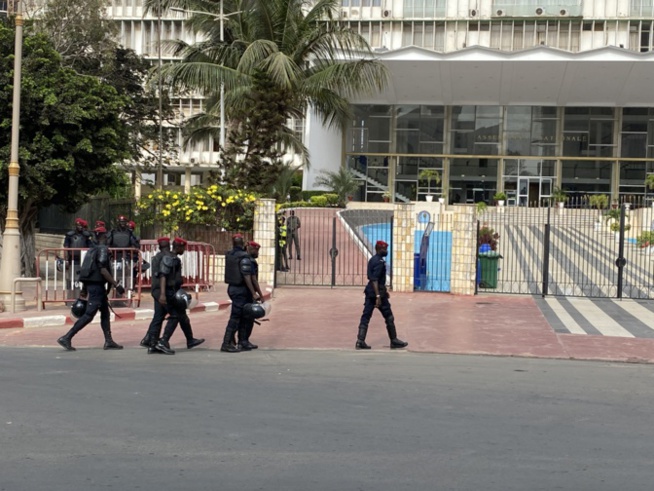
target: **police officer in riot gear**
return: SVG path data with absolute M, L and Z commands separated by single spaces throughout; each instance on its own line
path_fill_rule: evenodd
M 107 245 L 113 248 L 126 249 L 128 248 L 139 249 L 139 242 L 132 232 L 128 227 L 128 220 L 123 214 L 118 217 L 117 227 L 111 231 L 107 239 Z M 122 251 L 115 251 L 115 258 L 122 270 L 122 279 L 128 288 L 132 288 L 132 281 L 131 274 L 127 274 L 127 271 L 132 272 L 131 260 L 137 258 L 139 254 Z
M 408 343 L 398 339 L 393 314 L 389 300 L 390 295 L 386 287 L 386 265 L 385 258 L 388 254 L 388 244 L 381 240 L 376 242 L 375 248 L 376 254 L 369 260 L 367 269 L 368 283 L 364 291 L 365 297 L 363 313 L 359 324 L 357 340 L 355 346 L 356 350 L 363 349 L 372 349 L 369 345 L 365 343 L 368 326 L 373 312 L 375 308 L 379 309 L 385 320 L 391 349 L 397 349 L 406 347 Z
M 159 252 L 152 258 L 151 267 L 151 276 L 152 280 L 151 289 L 151 294 L 154 299 L 154 314 L 145 336 L 141 341 L 140 346 L 148 348 L 148 353 L 158 352 L 153 348 L 160 338 L 161 332 L 161 328 L 167 311 L 164 305 L 159 302 L 161 291 L 159 273 L 159 269 L 161 258 L 165 255 L 170 253 L 170 239 L 167 237 L 162 237 L 156 240 L 159 246 Z
M 153 349 L 164 354 L 172 355 L 176 352 L 170 348 L 169 341 L 179 323 L 187 339 L 187 348 L 192 348 L 201 344 L 206 340 L 194 338 L 189 317 L 186 312 L 186 306 L 179 303 L 175 300 L 175 292 L 182 287 L 182 263 L 179 257 L 185 252 L 187 241 L 178 237 L 173 240 L 172 251 L 162 251 L 162 255 L 157 267 L 158 285 L 158 298 L 154 297 L 169 316 L 163 335 L 153 347 Z
M 82 249 L 92 247 L 94 243 L 91 233 L 86 230 L 88 223 L 84 220 L 80 218 L 75 218 L 75 229 L 67 232 L 62 246 L 67 249 Z M 65 257 L 70 273 L 70 289 L 74 291 L 73 295 L 76 297 L 80 290 L 76 287 L 77 277 L 81 263 L 81 250 L 68 251 L 64 251 Z
M 72 337 L 92 321 L 99 310 L 101 317 L 100 325 L 105 337 L 104 350 L 111 350 L 124 348 L 113 341 L 111 333 L 108 293 L 112 287 L 118 292 L 125 291 L 112 276 L 109 269 L 110 259 L 110 253 L 106 243 L 106 228 L 98 228 L 94 230 L 98 244 L 93 252 L 95 259 L 88 272 L 88 276 L 81 275 L 80 279 L 84 285 L 81 296 L 88 299 L 86 311 L 75 323 L 68 333 L 56 340 L 66 351 L 76 351 L 71 343 Z
M 232 302 L 230 318 L 227 324 L 221 349 L 224 352 L 238 352 L 242 350 L 256 349 L 258 347 L 248 341 L 252 328 L 243 315 L 243 306 L 256 300 L 261 301 L 263 296 L 256 277 L 258 270 L 256 259 L 258 255 L 259 245 L 255 243 L 248 244 L 248 248 L 246 252 L 243 236 L 237 233 L 233 238 L 233 249 L 226 254 L 225 261 L 225 281 L 228 285 L 228 294 Z M 235 346 L 234 339 L 237 331 L 239 335 L 239 344 Z

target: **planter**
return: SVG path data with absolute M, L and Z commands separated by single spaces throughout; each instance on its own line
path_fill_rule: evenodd
M 505 204 L 505 200 L 498 200 L 497 202 L 497 206 L 499 207 L 503 207 Z
M 433 200 L 433 196 L 431 195 L 426 195 L 426 197 L 425 198 L 427 202 L 432 202 Z
M 442 205 L 445 204 L 445 199 L 443 198 L 438 198 L 438 202 Z
M 560 209 L 564 209 L 565 203 L 563 202 L 557 202 L 557 207 Z

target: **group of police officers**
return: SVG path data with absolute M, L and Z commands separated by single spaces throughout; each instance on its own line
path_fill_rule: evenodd
M 108 248 L 138 248 L 139 242 L 126 218 L 120 215 L 116 229 L 108 234 L 103 222 L 97 222 L 92 234 L 88 232 L 86 222 L 80 218 L 75 221 L 75 230 L 67 234 L 64 243 L 65 248 L 93 248 L 91 268 L 81 268 L 77 251 L 69 251 L 66 260 L 86 276 L 80 279 L 83 284 L 80 300 L 72 307 L 78 309 L 78 319 L 68 333 L 56 340 L 65 350 L 74 351 L 71 341 L 74 335 L 90 323 L 99 310 L 101 314 L 101 327 L 105 337 L 104 350 L 123 349 L 111 337 L 109 295 L 113 287 L 119 295 L 125 292 L 110 272 L 111 253 Z M 170 346 L 170 340 L 179 323 L 185 336 L 188 350 L 200 345 L 206 340 L 194 337 L 187 311 L 192 296 L 182 290 L 182 263 L 180 257 L 186 251 L 187 241 L 181 238 L 160 237 L 157 241 L 159 250 L 152 260 L 151 268 L 152 284 L 151 291 L 154 301 L 154 316 L 140 345 L 147 348 L 149 354 L 159 353 L 173 356 L 175 352 Z M 250 339 L 256 319 L 262 315 L 255 312 L 263 301 L 263 295 L 258 280 L 258 257 L 260 245 L 253 241 L 247 243 L 241 233 L 232 236 L 232 249 L 225 255 L 225 281 L 228 285 L 228 295 L 232 302 L 231 311 L 220 350 L 230 354 L 259 348 Z M 375 253 L 368 262 L 367 271 L 368 283 L 364 291 L 364 308 L 359 324 L 355 350 L 372 349 L 365 341 L 370 320 L 375 309 L 380 311 L 385 321 L 391 349 L 405 348 L 408 343 L 397 338 L 394 316 L 389 302 L 390 294 L 386 286 L 386 259 L 389 244 L 380 240 L 375 243 Z M 161 330 L 167 315 L 168 319 L 162 336 Z

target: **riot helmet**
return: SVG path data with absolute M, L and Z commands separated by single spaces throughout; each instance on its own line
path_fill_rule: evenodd
M 79 319 L 85 312 L 88 304 L 87 300 L 82 299 L 78 298 L 74 303 L 71 308 L 71 315 L 74 317 Z
M 175 298 L 175 303 L 178 307 L 182 308 L 187 309 L 191 306 L 192 296 L 191 294 L 187 292 L 183 289 L 180 289 L 176 291 L 174 298 Z
M 56 257 L 56 267 L 57 271 L 62 272 L 64 271 L 64 264 L 65 262 L 63 258 Z
M 243 308 L 243 314 L 245 318 L 252 319 L 259 319 L 269 316 L 271 309 L 271 305 L 267 302 L 262 303 L 252 303 L 246 304 Z

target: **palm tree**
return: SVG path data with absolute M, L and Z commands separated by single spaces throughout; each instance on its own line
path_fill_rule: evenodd
M 339 196 L 339 205 L 344 207 L 346 199 L 359 189 L 359 184 L 354 175 L 350 170 L 341 166 L 337 172 L 327 171 L 321 171 L 321 175 L 317 176 L 314 182 L 315 186 L 325 187 Z
M 204 114 L 194 120 L 192 135 L 199 137 L 215 130 L 217 117 L 220 111 L 218 94 L 222 83 L 225 89 L 225 109 L 230 129 L 228 145 L 236 146 L 241 166 L 249 164 L 249 159 L 271 161 L 279 158 L 279 154 L 291 150 L 306 156 L 306 150 L 285 125 L 290 118 L 303 118 L 309 106 L 329 128 L 344 129 L 353 114 L 347 98 L 383 91 L 388 79 L 386 67 L 373 58 L 368 43 L 359 35 L 337 21 L 342 0 L 224 0 L 224 42 L 220 41 L 219 2 L 215 0 L 145 0 L 146 7 L 155 11 L 159 3 L 164 9 L 175 7 L 198 12 L 191 19 L 190 24 L 203 40 L 192 45 L 179 41 L 169 41 L 182 62 L 164 66 L 163 74 L 177 89 L 201 94 L 208 98 Z M 268 137 L 262 141 L 255 137 L 263 133 Z M 253 166 L 261 172 L 261 166 Z

